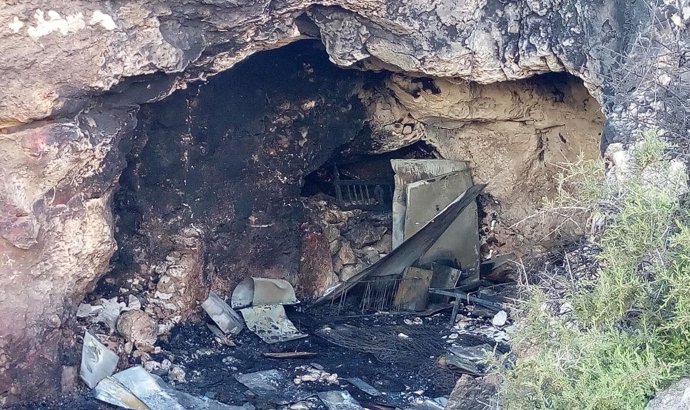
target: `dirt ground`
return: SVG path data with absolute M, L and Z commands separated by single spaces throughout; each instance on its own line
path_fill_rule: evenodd
M 240 406 L 248 402 L 258 409 L 285 408 L 306 408 L 320 409 L 325 407 L 315 396 L 295 406 L 276 406 L 257 397 L 235 379 L 234 375 L 272 369 L 284 370 L 291 378 L 305 372 L 299 366 L 322 367 L 322 373 L 337 374 L 337 383 L 302 381 L 300 388 L 313 393 L 332 390 L 346 390 L 364 406 L 375 404 L 407 409 L 415 402 L 425 398 L 448 397 L 459 374 L 440 367 L 432 368 L 438 357 L 419 357 L 418 361 L 404 360 L 404 354 L 399 361 L 382 360 L 371 354 L 337 346 L 317 335 L 317 331 L 325 326 L 334 327 L 345 324 L 365 329 L 397 332 L 400 337 L 417 338 L 425 353 L 458 341 L 457 330 L 449 329 L 449 310 L 423 318 L 405 313 L 381 313 L 365 315 L 353 311 L 343 312 L 329 305 L 306 311 L 299 307 L 287 307 L 288 315 L 296 326 L 310 336 L 304 339 L 271 345 L 264 343 L 254 334 L 245 329 L 236 340 L 237 347 L 220 346 L 204 323 L 185 324 L 175 328 L 168 341 L 161 342 L 162 352 L 152 355 L 153 360 L 161 361 L 167 358 L 182 366 L 186 373 L 186 382 L 175 384 L 175 388 L 196 396 L 204 396 L 224 403 Z M 39 402 L 12 409 L 61 410 L 111 409 L 116 408 L 96 401 L 84 385 L 75 396 L 52 402 Z M 315 352 L 317 357 L 304 359 L 272 359 L 261 356 L 266 352 L 282 352 L 301 351 Z M 374 399 L 346 381 L 349 377 L 359 377 L 384 394 Z M 479 332 L 475 335 L 459 335 L 464 345 L 497 344 L 492 338 Z M 460 315 L 460 320 L 479 320 L 477 323 L 490 322 L 490 318 L 479 318 L 466 311 Z M 506 345 L 499 343 L 498 350 L 506 349 Z

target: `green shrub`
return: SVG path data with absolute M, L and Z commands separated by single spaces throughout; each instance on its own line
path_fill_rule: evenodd
M 566 168 L 567 174 L 559 177 L 560 195 L 547 206 L 583 208 L 594 215 L 606 215 L 609 222 L 597 240 L 601 250 L 598 256 L 601 267 L 592 280 L 583 280 L 567 292 L 561 303 L 568 303 L 574 307 L 571 318 L 566 321 L 548 306 L 546 293 L 537 285 L 523 285 L 527 297 L 516 307 L 518 327 L 513 339 L 514 362 L 497 368 L 504 381 L 501 393 L 501 402 L 504 409 L 641 409 L 658 389 L 690 372 L 690 223 L 690 217 L 678 198 L 678 187 L 685 182 L 684 175 L 676 180 L 658 182 L 670 173 L 671 162 L 662 159 L 666 145 L 652 132 L 646 133 L 632 152 L 632 162 L 622 184 L 608 183 L 603 174 L 603 164 L 598 161 L 580 161 Z

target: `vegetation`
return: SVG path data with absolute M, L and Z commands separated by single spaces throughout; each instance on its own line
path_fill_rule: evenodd
M 628 168 L 621 182 L 603 177 L 603 163 L 596 161 L 581 161 L 571 165 L 560 179 L 560 196 L 550 206 L 586 209 L 593 217 L 606 220 L 605 228 L 595 239 L 601 250 L 597 256 L 600 267 L 593 278 L 576 280 L 555 302 L 546 290 L 537 285 L 524 284 L 527 297 L 517 306 L 519 326 L 514 337 L 515 360 L 498 370 L 504 382 L 501 394 L 502 408 L 511 409 L 642 409 L 656 391 L 690 372 L 690 216 L 678 194 L 687 181 L 685 172 L 674 172 L 672 162 L 663 157 L 667 146 L 653 133 L 647 133 L 633 150 Z M 553 305 L 574 307 L 566 319 Z

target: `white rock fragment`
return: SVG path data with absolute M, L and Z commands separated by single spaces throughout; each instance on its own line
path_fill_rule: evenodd
M 419 317 L 415 317 L 414 319 L 404 319 L 404 323 L 408 325 L 421 325 L 423 324 L 423 320 Z
M 502 310 L 497 313 L 496 313 L 492 319 L 492 325 L 497 326 L 495 327 L 500 327 L 505 325 L 507 321 L 507 313 Z
M 685 28 L 685 25 L 682 18 L 679 14 L 674 14 L 671 18 L 672 22 L 677 26 L 681 28 Z
M 306 371 L 306 374 L 299 374 L 293 379 L 293 383 L 297 385 L 301 384 L 303 382 L 319 382 L 329 384 L 338 384 L 339 381 L 337 373 L 330 373 L 316 368 L 312 366 L 307 365 L 305 366 L 299 366 L 294 369 L 299 373 Z
M 146 361 L 144 365 L 144 369 L 149 372 L 154 372 L 161 369 L 161 363 L 158 362 L 153 360 L 148 360 L 150 361 Z
M 168 377 L 171 382 L 180 383 L 185 383 L 186 381 L 186 373 L 180 366 L 176 365 L 175 365 L 170 368 L 170 369 L 168 373 Z
M 658 83 L 664 86 L 668 86 L 671 82 L 671 77 L 667 74 L 664 73 L 658 77 Z

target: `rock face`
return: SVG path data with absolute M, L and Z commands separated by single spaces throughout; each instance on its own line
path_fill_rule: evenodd
M 518 223 L 523 236 L 534 238 L 548 237 L 550 227 L 545 228 L 539 218 L 530 218 L 542 204 L 544 197 L 556 192 L 557 181 L 554 177 L 563 162 L 576 162 L 579 157 L 593 159 L 599 155 L 599 145 L 604 118 L 599 105 L 576 78 L 561 74 L 551 74 L 532 79 L 484 85 L 449 79 L 421 79 L 393 74 L 385 80 L 387 94 L 363 90 L 361 97 L 367 104 L 374 129 L 375 150 L 387 150 L 421 140 L 434 147 L 443 159 L 469 160 L 475 180 L 489 183 L 487 190 L 502 206 L 501 222 L 508 227 Z
M 498 0 L 476 0 L 464 2 L 349 0 L 315 2 L 300 0 L 250 2 L 133 0 L 121 2 L 79 0 L 68 2 L 9 0 L 0 11 L 0 76 L 4 81 L 0 91 L 0 271 L 3 281 L 0 291 L 0 404 L 50 395 L 59 390 L 63 362 L 62 347 L 73 343 L 69 322 L 80 300 L 103 274 L 116 247 L 111 206 L 114 189 L 125 164 L 119 145 L 131 142 L 139 104 L 161 100 L 177 88 L 183 88 L 229 68 L 255 52 L 275 48 L 303 37 L 320 37 L 335 64 L 426 76 L 447 77 L 487 84 L 561 70 L 581 78 L 608 115 L 602 144 L 628 141 L 639 127 L 658 126 L 670 138 L 684 137 L 687 131 L 682 120 L 688 97 L 687 44 L 688 2 L 665 2 L 653 8 L 642 1 L 524 0 L 506 3 Z M 277 210 L 269 221 L 234 202 L 222 211 L 234 214 L 233 223 L 213 246 L 228 246 L 221 237 L 235 231 L 240 241 L 256 234 L 252 225 L 269 225 L 280 218 Z M 184 139 L 165 144 L 165 132 L 203 126 L 203 111 L 189 121 L 172 116 L 158 133 L 145 135 L 150 141 L 158 139 L 158 149 L 175 148 L 175 154 L 209 155 L 186 148 Z M 300 176 L 291 174 L 296 169 L 306 172 L 318 159 L 303 157 L 274 176 L 292 182 L 270 186 L 260 208 L 269 209 L 284 190 L 297 190 Z M 256 167 L 280 155 L 281 140 L 272 134 L 267 152 L 255 164 L 228 154 L 221 157 L 238 176 L 225 193 L 245 188 L 238 163 Z M 194 193 L 177 182 L 168 188 L 179 207 L 193 206 Z M 419 135 L 415 125 L 430 118 L 406 116 L 399 128 L 409 139 Z M 298 238 L 299 230 L 277 224 L 268 230 L 275 235 Z M 183 158 L 169 164 L 181 176 L 195 176 Z M 280 255 L 278 266 L 299 265 L 298 254 Z M 286 125 L 309 107 L 284 109 Z M 170 221 L 160 221 L 161 232 L 180 233 Z M 307 145 L 306 151 L 328 155 L 329 147 Z M 171 209 L 183 223 L 189 220 L 189 210 Z M 195 102 L 180 96 L 167 102 L 165 106 Z M 293 144 L 302 137 L 287 132 L 285 144 Z M 447 129 L 434 121 L 439 142 Z M 143 213 L 156 204 L 135 204 Z M 167 156 L 161 151 L 140 154 Z
M 482 377 L 474 378 L 468 375 L 462 375 L 456 384 L 448 400 L 446 409 L 451 410 L 490 410 L 499 408 L 497 395 L 500 384 L 496 377 L 492 375 Z
M 649 402 L 645 409 L 646 410 L 678 410 L 690 408 L 690 379 L 684 378 L 666 389 L 658 393 L 656 397 Z

